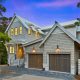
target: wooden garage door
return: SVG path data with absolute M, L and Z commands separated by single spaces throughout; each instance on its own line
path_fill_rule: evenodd
M 43 55 L 41 54 L 29 54 L 29 58 L 28 56 L 29 60 L 28 58 L 28 64 L 29 68 L 33 68 L 42 69 L 43 67 Z
M 70 55 L 68 54 L 49 54 L 49 69 L 51 70 L 65 72 L 70 72 Z

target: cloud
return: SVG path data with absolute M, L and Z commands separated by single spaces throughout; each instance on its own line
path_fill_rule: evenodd
M 73 0 L 75 1 L 71 0 L 58 0 L 56 1 L 49 2 L 37 3 L 36 6 L 39 7 L 61 7 L 66 6 L 73 5 L 77 4 L 78 0 Z

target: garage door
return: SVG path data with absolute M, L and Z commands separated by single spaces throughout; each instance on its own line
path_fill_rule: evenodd
M 49 69 L 51 70 L 65 72 L 70 72 L 70 55 L 68 54 L 49 54 Z
M 28 64 L 29 68 L 33 68 L 42 69 L 43 67 L 43 55 L 41 54 L 29 54 L 29 58 L 28 56 L 29 60 L 28 58 Z

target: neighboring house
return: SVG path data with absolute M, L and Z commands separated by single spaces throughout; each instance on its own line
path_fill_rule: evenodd
M 68 21 L 70 22 L 61 23 L 55 22 L 55 24 L 51 27 L 43 29 L 42 29 L 38 27 L 34 24 L 16 15 L 15 14 L 11 22 L 6 30 L 6 33 L 13 39 L 8 43 L 6 43 L 8 48 L 8 64 L 11 66 L 18 65 L 22 66 L 24 63 L 24 67 L 27 68 L 39 69 L 43 69 L 47 71 L 54 71 L 65 72 L 73 74 L 76 74 L 77 72 L 78 59 L 80 58 L 80 26 L 76 26 L 75 23 L 79 21 L 78 20 Z

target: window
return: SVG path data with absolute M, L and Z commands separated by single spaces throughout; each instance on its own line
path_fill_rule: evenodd
M 28 30 L 28 34 L 31 35 L 32 29 L 30 27 Z
M 15 35 L 18 35 L 18 28 L 15 28 Z
M 22 27 L 19 27 L 19 34 L 22 34 Z
M 14 47 L 10 46 L 10 53 L 14 53 Z
M 40 36 L 40 33 L 37 31 L 36 30 L 35 35 L 37 38 Z
M 15 29 L 11 28 L 11 35 L 14 35 L 14 30 Z

